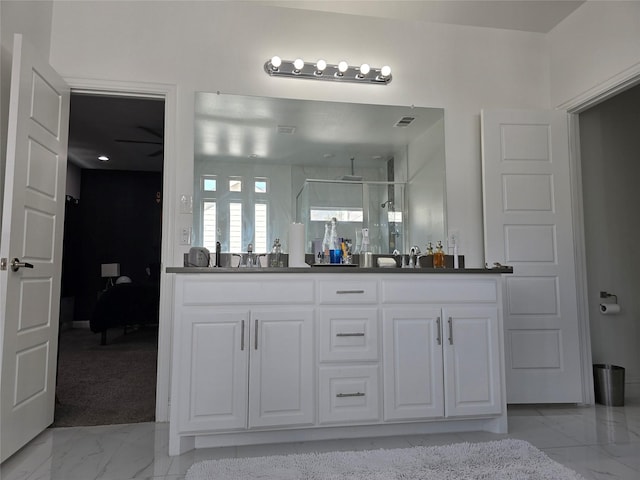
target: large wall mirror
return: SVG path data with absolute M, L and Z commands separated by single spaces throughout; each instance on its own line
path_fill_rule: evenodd
M 411 245 L 423 246 L 430 241 L 446 240 L 444 126 L 443 109 L 345 103 L 245 96 L 198 92 L 195 96 L 194 161 L 194 244 L 214 250 L 217 241 L 221 242 L 222 252 L 246 252 L 250 243 L 256 253 L 268 252 L 276 238 L 281 239 L 285 253 L 289 226 L 293 222 L 305 223 L 307 253 L 313 253 L 313 240 L 322 238 L 326 222 L 335 217 L 338 221 L 338 236 L 352 239 L 357 250 L 358 232 L 364 227 L 369 228 L 371 248 L 376 253 L 407 252 Z

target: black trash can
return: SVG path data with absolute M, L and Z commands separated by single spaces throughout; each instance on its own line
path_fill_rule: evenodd
M 624 401 L 625 373 L 625 369 L 619 366 L 606 364 L 593 364 L 595 398 L 596 403 L 608 406 L 624 406 Z

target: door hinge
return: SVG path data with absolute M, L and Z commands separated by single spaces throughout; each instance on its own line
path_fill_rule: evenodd
M 7 265 L 8 263 L 7 258 L 1 258 L 0 261 L 0 271 L 4 271 L 7 270 Z

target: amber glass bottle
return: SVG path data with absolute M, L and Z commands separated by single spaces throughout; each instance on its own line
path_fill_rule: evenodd
M 433 260 L 433 267 L 436 268 L 444 268 L 445 266 L 445 257 L 442 244 L 439 240 L 434 253 Z

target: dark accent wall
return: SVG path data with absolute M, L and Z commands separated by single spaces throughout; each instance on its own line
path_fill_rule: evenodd
M 76 295 L 74 320 L 89 320 L 99 292 L 105 288 L 106 280 L 101 277 L 101 263 L 120 263 L 120 275 L 129 276 L 134 283 L 145 283 L 158 280 L 161 245 L 162 173 L 146 172 L 92 170 L 83 169 L 82 174 L 79 207 L 79 219 L 75 225 L 80 241 L 76 255 L 79 265 L 75 270 L 78 276 L 77 281 L 73 282 Z M 147 276 L 146 267 L 153 269 L 151 277 Z

